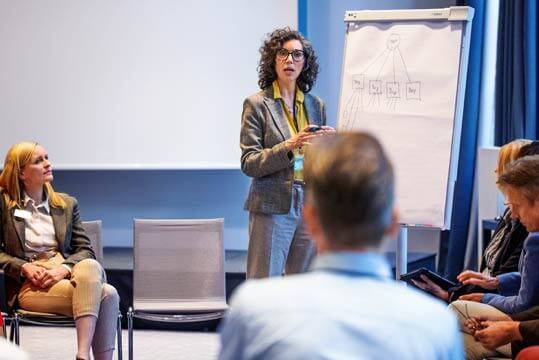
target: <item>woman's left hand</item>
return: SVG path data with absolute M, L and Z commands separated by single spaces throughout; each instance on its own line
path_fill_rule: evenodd
M 416 280 L 412 279 L 413 284 L 417 287 L 434 295 L 439 298 L 448 302 L 449 296 L 448 292 L 444 290 L 439 286 L 430 280 L 427 276 L 423 275 L 420 275 L 421 280 Z
M 57 283 L 59 281 L 65 278 L 70 274 L 69 270 L 64 267 L 65 266 L 62 266 L 52 269 L 46 271 L 44 275 L 42 276 L 40 285 L 42 289 L 48 288 L 53 285 Z

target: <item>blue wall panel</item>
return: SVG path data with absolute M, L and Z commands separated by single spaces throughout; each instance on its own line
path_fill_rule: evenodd
M 225 246 L 230 249 L 244 249 L 247 245 L 247 213 L 243 211 L 243 201 L 248 190 L 249 178 L 243 175 L 240 170 L 172 170 L 150 171 L 63 171 L 57 170 L 55 174 L 54 186 L 56 190 L 69 193 L 78 198 L 83 219 L 88 220 L 99 219 L 103 220 L 104 246 L 132 246 L 132 218 L 202 218 L 225 217 Z

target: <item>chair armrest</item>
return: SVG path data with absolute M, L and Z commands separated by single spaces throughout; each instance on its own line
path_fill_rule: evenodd
M 6 280 L 5 275 L 3 270 L 0 270 L 0 311 L 5 313 L 9 313 L 9 308 L 7 304 Z

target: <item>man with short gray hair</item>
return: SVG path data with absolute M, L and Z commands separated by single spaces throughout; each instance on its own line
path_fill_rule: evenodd
M 318 255 L 310 272 L 286 277 L 247 281 L 233 296 L 231 310 L 221 330 L 221 359 L 426 359 L 462 359 L 463 351 L 456 320 L 443 303 L 393 280 L 385 257 L 378 253 L 384 237 L 394 237 L 398 226 L 394 200 L 394 174 L 392 165 L 377 139 L 367 133 L 349 133 L 324 137 L 307 148 L 304 172 L 307 194 L 304 210 L 304 220 L 317 245 Z

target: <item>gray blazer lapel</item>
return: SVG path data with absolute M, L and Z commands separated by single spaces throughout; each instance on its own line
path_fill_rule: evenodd
M 55 231 L 56 239 L 58 241 L 59 251 L 63 251 L 65 244 L 65 238 L 67 226 L 66 211 L 61 208 L 52 207 L 51 205 L 50 209 Z
M 276 127 L 283 138 L 283 140 L 288 140 L 291 136 L 290 130 L 281 103 L 273 98 L 272 87 L 269 87 L 265 92 L 264 102 L 270 113 L 273 121 Z
M 317 125 L 322 126 L 324 120 L 322 117 L 321 111 L 317 101 L 316 102 L 314 97 L 307 94 L 305 94 L 304 103 L 306 114 L 307 119 L 309 124 L 313 125 Z

